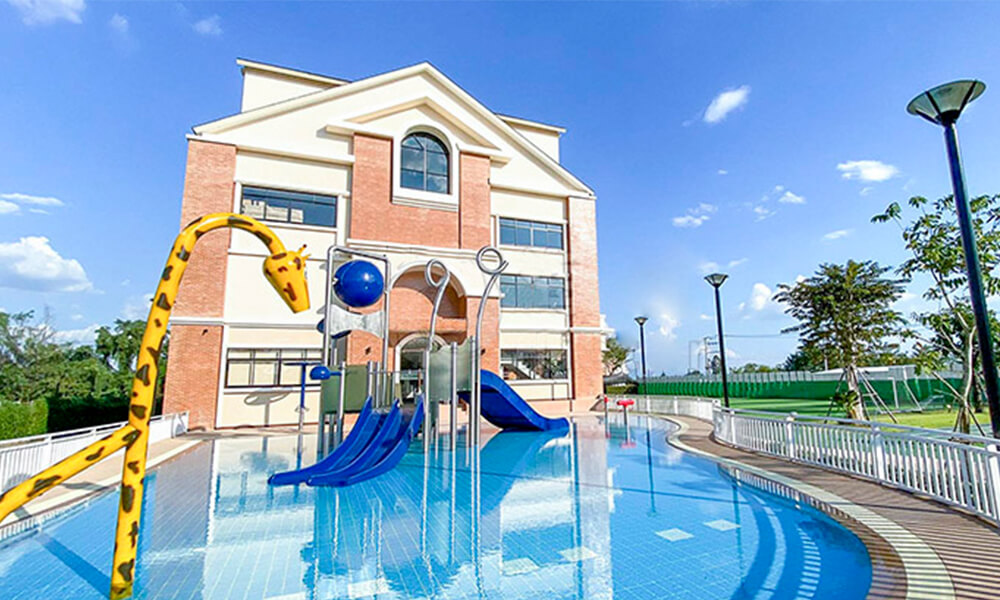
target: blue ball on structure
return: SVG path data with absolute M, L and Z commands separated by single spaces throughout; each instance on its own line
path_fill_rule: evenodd
M 316 380 L 326 380 L 330 378 L 332 374 L 328 367 L 321 365 L 316 365 L 311 369 L 309 374 L 311 379 Z
M 353 308 L 361 308 L 373 305 L 379 300 L 384 290 L 384 279 L 382 274 L 374 264 L 366 261 L 354 260 L 341 265 L 336 271 L 333 288 L 335 295 L 345 304 Z

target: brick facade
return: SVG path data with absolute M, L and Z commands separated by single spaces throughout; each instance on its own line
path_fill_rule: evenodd
M 592 398 L 603 391 L 603 369 L 601 357 L 601 334 L 596 330 L 600 325 L 596 223 L 596 203 L 591 199 L 568 197 L 569 300 L 571 329 L 578 330 L 571 333 L 572 379 L 574 397 L 582 399 Z
M 189 427 L 211 429 L 215 424 L 222 345 L 222 326 L 172 325 L 171 330 L 163 413 L 189 411 Z M 232 146 L 191 140 L 189 144 L 181 219 L 181 228 L 201 215 L 232 210 L 236 149 Z M 223 317 L 227 256 L 231 231 L 226 228 L 207 233 L 194 248 L 182 281 L 173 315 L 188 317 Z

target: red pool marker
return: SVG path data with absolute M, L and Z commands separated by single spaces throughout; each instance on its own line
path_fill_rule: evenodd
M 616 404 L 621 407 L 623 411 L 626 430 L 628 429 L 628 409 L 635 404 L 635 400 L 628 398 L 623 398 L 618 400 L 617 400 Z

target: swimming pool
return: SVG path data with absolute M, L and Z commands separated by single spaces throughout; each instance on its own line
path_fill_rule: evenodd
M 300 459 L 297 436 L 229 438 L 205 443 L 149 472 L 139 555 L 136 598 L 304 600 L 338 598 L 676 598 L 680 599 L 751 598 L 864 598 L 873 579 L 868 551 L 855 535 L 824 514 L 741 482 L 711 461 L 679 451 L 665 442 L 668 422 L 632 417 L 629 433 L 614 420 L 607 435 L 599 418 L 576 418 L 568 435 L 508 432 L 491 437 L 480 451 L 477 468 L 464 449 L 452 456 L 445 442 L 425 459 L 418 439 L 396 470 L 349 488 L 269 487 L 266 475 L 312 461 L 314 436 L 305 436 Z M 4 598 L 103 598 L 106 593 L 118 494 L 105 494 L 31 531 L 0 542 L 0 587 Z

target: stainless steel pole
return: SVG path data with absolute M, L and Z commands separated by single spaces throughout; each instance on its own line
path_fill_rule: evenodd
M 344 417 L 345 394 L 346 382 L 346 362 L 341 362 L 339 366 L 340 373 L 339 378 L 338 403 L 337 410 L 336 432 L 335 437 L 337 447 L 342 443 L 343 439 Z
M 452 452 L 456 451 L 457 437 L 457 405 L 458 397 L 457 382 L 458 354 L 457 343 L 453 342 L 450 345 L 451 354 L 450 371 L 449 404 L 449 417 L 450 421 L 449 430 L 449 447 Z

